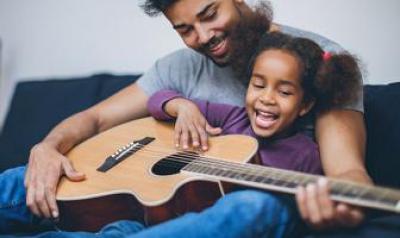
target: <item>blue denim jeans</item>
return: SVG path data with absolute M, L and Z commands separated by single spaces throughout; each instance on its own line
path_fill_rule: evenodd
M 294 205 L 293 200 L 267 193 L 249 190 L 244 190 L 229 194 L 218 200 L 215 205 L 199 213 L 188 213 L 178 218 L 150 227 L 145 228 L 142 224 L 134 221 L 120 221 L 107 225 L 97 233 L 80 232 L 48 231 L 37 234 L 33 237 L 107 237 L 129 237 L 133 238 L 150 237 L 229 237 L 283 237 L 292 236 L 299 219 Z M 43 221 L 33 216 L 25 205 L 25 190 L 23 182 L 25 166 L 5 171 L 0 176 L 0 187 L 2 191 L 0 195 L 0 234 L 23 232 L 31 230 L 48 229 L 49 225 L 43 225 Z
M 0 196 L 0 234 L 24 231 L 24 232 L 36 230 L 44 228 L 40 225 L 41 219 L 36 218 L 29 210 L 26 205 L 26 195 L 25 191 L 24 182 L 25 167 L 19 167 L 7 170 L 0 174 L 0 187 L 1 191 Z

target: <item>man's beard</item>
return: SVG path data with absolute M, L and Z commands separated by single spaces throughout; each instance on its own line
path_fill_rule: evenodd
M 225 40 L 229 41 L 227 42 L 229 43 L 230 41 L 229 37 L 230 33 L 229 31 L 226 31 L 221 34 L 217 35 L 210 39 L 207 43 L 202 45 L 201 47 L 197 49 L 198 52 L 203 54 L 207 56 L 209 58 L 216 64 L 220 66 L 224 66 L 228 64 L 230 60 L 231 50 L 229 45 L 228 46 L 228 51 L 221 57 L 214 57 L 211 52 L 211 49 Z
M 273 15 L 272 9 L 269 2 L 265 2 L 261 1 L 255 8 L 254 12 L 250 15 L 243 19 L 236 27 L 232 32 L 231 37 L 231 47 L 232 53 L 230 59 L 230 65 L 232 66 L 233 70 L 243 84 L 247 87 L 249 78 L 248 76 L 249 66 L 251 59 L 253 55 L 256 50 L 260 40 L 270 31 Z
M 211 59 L 216 65 L 223 66 L 232 65 L 239 77 L 243 75 L 249 59 L 250 61 L 251 56 L 263 34 L 269 31 L 273 15 L 272 7 L 268 1 L 260 1 L 254 9 L 246 14 L 237 8 L 238 13 L 240 18 L 238 23 L 225 31 L 221 34 L 215 36 L 195 51 L 197 51 Z M 222 41 L 227 40 L 228 44 L 228 50 L 224 56 L 220 58 L 213 57 L 210 49 L 222 42 Z

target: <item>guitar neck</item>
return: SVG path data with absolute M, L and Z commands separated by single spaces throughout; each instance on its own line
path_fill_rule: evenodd
M 269 190 L 293 194 L 295 193 L 298 186 L 305 186 L 310 183 L 316 183 L 321 176 L 307 174 L 257 165 L 251 164 L 243 164 L 211 159 L 200 158 L 193 161 L 183 168 L 182 172 L 201 175 L 201 176 L 223 181 L 230 182 L 242 185 Z M 400 213 L 400 192 L 392 189 L 374 186 L 363 185 L 345 181 L 332 179 L 328 179 L 328 183 L 330 188 L 330 195 L 333 200 L 347 203 L 359 206 L 374 208 Z

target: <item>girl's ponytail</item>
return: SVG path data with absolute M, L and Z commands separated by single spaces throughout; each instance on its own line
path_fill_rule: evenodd
M 333 107 L 341 107 L 352 102 L 359 96 L 360 88 L 362 85 L 362 78 L 359 66 L 358 65 L 358 60 L 353 56 L 347 53 L 331 54 L 325 52 L 323 55 L 322 60 L 316 75 L 315 85 L 317 93 L 317 110 L 326 110 Z

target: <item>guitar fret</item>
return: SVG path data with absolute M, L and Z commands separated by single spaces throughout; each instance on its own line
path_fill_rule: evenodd
M 196 163 L 192 163 L 190 164 L 194 167 L 192 168 L 187 168 L 189 167 L 184 168 L 194 172 L 200 173 L 200 172 L 204 167 L 200 164 Z
M 385 203 L 392 206 L 396 206 L 398 204 L 399 200 L 390 198 L 383 198 L 379 201 Z
M 316 183 L 320 177 L 312 175 L 294 173 L 270 168 L 259 168 L 246 165 L 242 166 L 237 164 L 230 164 L 226 162 L 218 163 L 213 163 L 212 161 L 202 160 L 198 160 L 190 163 L 184 168 L 186 170 L 206 175 L 229 178 L 237 181 L 238 182 L 243 181 L 254 182 L 259 184 L 272 185 L 283 189 L 284 188 L 294 189 L 299 186 L 306 186 L 311 183 Z M 388 189 L 371 187 L 349 183 L 349 182 L 342 181 L 328 180 L 330 188 L 331 194 L 334 195 L 355 201 L 364 202 L 369 202 L 372 204 L 380 204 L 381 206 L 394 207 L 398 206 L 400 199 L 400 193 L 396 191 Z
M 370 193 L 373 193 L 375 196 L 374 200 L 377 201 L 386 203 L 391 205 L 396 206 L 400 200 L 400 196 L 397 197 L 397 198 L 393 196 L 393 195 L 389 189 L 375 188 L 370 188 Z
M 222 176 L 224 171 L 224 170 L 220 168 L 218 169 L 217 170 L 216 175 L 218 176 Z
M 199 165 L 195 164 L 191 164 L 192 167 L 188 168 L 187 169 L 194 172 L 198 172 L 203 168 Z
M 293 176 L 292 182 L 295 184 L 297 185 L 295 186 L 304 186 L 304 181 L 305 177 L 304 176 L 294 175 Z
M 254 171 L 246 169 L 243 173 L 243 175 L 242 179 L 248 181 L 252 179 L 250 179 L 252 176 L 252 172 Z
M 235 175 L 237 176 L 234 176 L 234 179 L 243 180 L 247 180 L 247 176 L 246 178 L 247 174 L 244 172 L 239 172 Z
M 272 184 L 274 181 L 274 179 L 270 177 L 266 176 L 265 176 L 262 182 L 266 184 Z
M 257 182 L 262 182 L 264 178 L 264 177 L 260 175 L 258 175 L 256 176 L 254 181 Z
M 217 175 L 220 171 L 220 169 L 218 168 L 212 168 L 209 173 L 211 175 Z
M 271 184 L 275 185 L 280 186 L 285 186 L 283 185 L 287 182 L 286 181 L 278 179 L 279 180 L 274 180 L 276 181 Z
M 203 174 L 207 172 L 206 171 L 209 169 L 207 167 L 203 166 L 201 166 L 199 170 L 198 171 L 198 172 Z
M 298 187 L 298 183 L 297 183 L 293 181 L 287 181 L 285 186 L 289 188 L 297 188 Z
M 221 176 L 226 177 L 230 177 L 228 175 L 230 171 L 225 169 L 223 170 L 222 171 Z

